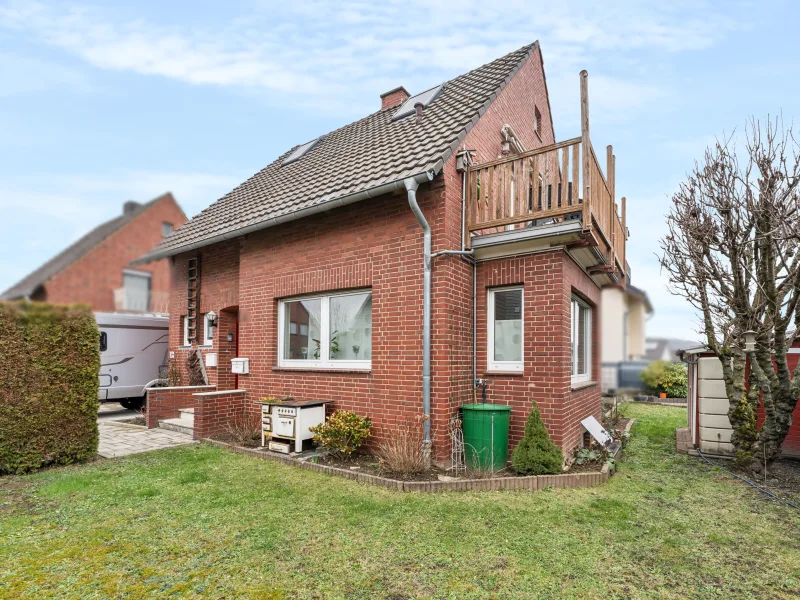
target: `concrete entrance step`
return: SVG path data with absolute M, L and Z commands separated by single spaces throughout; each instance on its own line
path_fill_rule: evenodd
M 179 413 L 181 413 L 181 417 L 186 416 L 187 416 L 193 419 L 195 410 L 194 408 L 186 408 L 182 409 L 179 409 Z
M 159 427 L 168 430 L 193 435 L 194 425 L 194 418 L 193 411 L 190 413 L 181 410 L 181 416 L 177 418 L 165 419 L 159 421 Z

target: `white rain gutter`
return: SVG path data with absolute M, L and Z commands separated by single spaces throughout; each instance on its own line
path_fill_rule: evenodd
M 173 248 L 150 253 L 132 262 L 131 266 L 140 265 L 225 241 L 285 223 L 297 220 L 366 199 L 375 197 L 405 189 L 406 182 L 410 180 L 414 181 L 418 184 L 431 181 L 436 173 L 433 169 L 407 178 L 380 185 L 375 187 L 350 194 L 304 209 L 281 216 L 275 217 L 222 234 Z

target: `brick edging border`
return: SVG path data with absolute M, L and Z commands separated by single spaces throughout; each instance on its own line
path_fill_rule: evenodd
M 468 479 L 453 481 L 432 481 L 418 482 L 397 480 L 300 460 L 287 456 L 281 456 L 250 448 L 246 448 L 207 438 L 202 441 L 227 449 L 235 453 L 242 454 L 337 476 L 363 483 L 404 492 L 486 491 L 511 490 L 515 489 L 538 490 L 549 488 L 568 488 L 593 487 L 607 482 L 610 476 L 608 464 L 604 464 L 600 472 L 578 473 L 569 473 L 553 475 Z

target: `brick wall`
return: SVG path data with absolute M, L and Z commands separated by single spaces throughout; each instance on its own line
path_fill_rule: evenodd
M 792 415 L 792 424 L 782 446 L 782 451 L 786 454 L 795 456 L 800 455 L 800 404 L 799 402 Z M 787 355 L 787 361 L 790 372 L 794 371 L 800 358 L 800 354 L 791 353 Z M 760 428 L 766 417 L 762 403 L 759 404 L 757 415 L 757 426 Z M 800 347 L 800 343 L 795 343 L 794 348 Z
M 218 367 L 206 367 L 209 383 L 217 385 L 219 390 L 236 389 L 236 379 L 230 372 L 230 359 L 236 356 L 236 347 L 239 293 L 239 257 L 241 242 L 235 240 L 174 257 L 171 268 L 170 323 L 170 347 L 175 353 L 174 361 L 181 371 L 184 382 L 188 382 L 186 360 L 191 347 L 184 347 L 183 318 L 187 315 L 188 275 L 187 265 L 189 257 L 200 256 L 200 314 L 214 312 L 219 316 L 218 326 L 214 329 L 211 346 L 201 346 L 202 354 L 217 353 Z M 203 344 L 202 333 L 198 331 L 199 341 Z M 233 341 L 228 341 L 228 333 L 232 334 Z M 202 328 L 202 319 L 197 322 Z
M 158 427 L 159 420 L 179 417 L 179 409 L 194 408 L 195 404 L 194 394 L 205 391 L 213 391 L 215 386 L 184 386 L 182 387 L 149 388 L 147 392 L 146 420 L 148 429 Z
M 65 269 L 54 276 L 45 284 L 46 294 L 40 300 L 56 303 L 85 303 L 97 311 L 115 311 L 113 290 L 122 287 L 122 272 L 130 263 L 151 251 L 162 240 L 162 222 L 172 223 L 176 229 L 186 221 L 185 216 L 171 194 L 167 194 L 132 221 L 114 233 L 85 255 Z M 169 261 L 166 259 L 135 267 L 135 269 L 152 273 L 151 292 L 170 292 L 170 276 Z
M 226 433 L 229 427 L 233 425 L 237 419 L 246 418 L 257 419 L 260 424 L 258 406 L 247 402 L 245 390 L 229 390 L 227 391 L 202 392 L 194 394 L 195 407 L 194 420 L 194 439 L 203 439 Z
M 575 263 L 565 251 L 561 249 L 478 263 L 478 315 L 477 324 L 478 374 L 488 380 L 487 401 L 511 406 L 510 447 L 514 447 L 524 434 L 524 425 L 533 403 L 537 405 L 553 441 L 568 453 L 579 443 L 581 432 L 580 420 L 590 415 L 600 417 L 600 386 L 596 383 L 578 390 L 571 390 L 570 364 L 571 300 L 573 293 L 580 294 L 592 307 L 592 367 L 593 379 L 599 378 L 599 288 Z M 488 289 L 519 284 L 523 287 L 523 349 L 524 371 L 520 373 L 501 373 L 488 370 L 487 309 Z

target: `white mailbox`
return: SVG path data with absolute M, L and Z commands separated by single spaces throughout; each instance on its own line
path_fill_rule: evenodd
M 231 360 L 231 372 L 235 374 L 249 374 L 249 358 L 235 358 Z
M 217 367 L 218 361 L 218 355 L 215 353 L 209 353 L 205 355 L 205 363 L 206 367 Z

